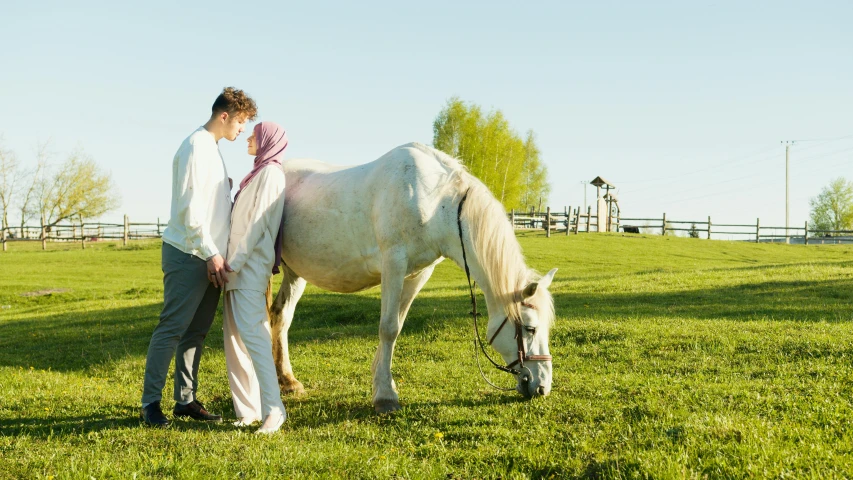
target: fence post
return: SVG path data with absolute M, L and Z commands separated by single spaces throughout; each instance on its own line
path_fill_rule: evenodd
M 664 211 L 662 218 L 662 236 L 665 236 L 666 234 L 666 214 Z
M 711 237 L 712 225 L 710 216 L 708 216 L 708 220 L 707 239 L 709 239 L 710 241 Z
M 511 212 L 511 224 L 514 231 L 516 228 L 516 218 L 515 209 L 512 209 Z M 159 233 L 159 224 L 158 226 L 158 235 Z
M 580 206 L 578 206 L 575 211 L 575 234 L 577 235 L 579 234 L 580 218 Z
M 808 220 L 805 221 L 804 230 L 804 244 L 807 245 L 808 245 L 808 238 L 809 240 L 808 233 Z
M 546 230 L 546 238 L 550 238 L 551 234 L 551 210 L 550 206 L 546 208 L 545 224 Z
M 127 246 L 129 233 L 129 223 L 127 214 L 125 214 L 124 217 L 123 242 L 123 246 Z
M 40 232 L 41 230 L 42 249 L 46 251 L 46 231 L 44 223 L 45 223 L 44 214 L 42 214 L 41 217 L 41 225 Z
M 160 220 L 158 216 L 157 219 L 157 233 L 158 239 L 161 235 L 160 226 Z
M 756 238 L 755 242 L 758 243 L 760 243 L 760 218 L 757 218 L 756 223 Z
M 6 227 L 0 225 L 0 239 L 2 242 L 2 249 L 4 252 L 7 251 Z
M 81 243 L 82 249 L 85 249 L 85 227 L 83 222 L 82 215 L 80 216 L 81 226 Z
M 566 236 L 568 236 L 570 232 L 571 228 L 571 217 L 572 209 L 569 205 L 566 209 Z
M 588 206 L 586 216 L 586 233 L 590 233 L 591 215 L 591 206 Z

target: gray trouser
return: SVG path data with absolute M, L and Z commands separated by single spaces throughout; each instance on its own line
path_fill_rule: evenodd
M 221 292 L 207 278 L 207 267 L 205 261 L 193 255 L 185 253 L 164 242 L 162 249 L 162 269 L 164 273 L 164 305 L 159 322 L 153 332 L 147 355 L 142 400 L 143 405 L 161 400 L 171 359 L 175 355 L 174 400 L 180 403 L 188 403 L 194 400 L 198 382 L 198 371 L 204 340 L 213 321 Z

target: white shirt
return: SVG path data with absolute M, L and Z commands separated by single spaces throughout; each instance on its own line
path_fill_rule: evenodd
M 282 220 L 285 198 L 285 176 L 281 167 L 274 163 L 261 169 L 239 194 L 235 202 L 231 219 L 231 230 L 228 243 L 227 262 L 234 271 L 227 274 L 228 282 L 225 286 L 226 291 L 241 289 L 265 292 L 271 275 L 271 271 L 275 261 L 274 244 Z
M 181 144 L 173 159 L 171 211 L 169 222 L 163 234 L 163 241 L 186 253 L 194 255 L 205 260 L 217 254 L 223 255 L 227 248 L 231 211 L 231 197 L 229 181 L 225 164 L 213 135 L 201 126 Z

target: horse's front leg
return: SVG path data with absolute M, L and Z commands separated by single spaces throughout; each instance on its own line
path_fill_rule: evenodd
M 386 251 L 383 257 L 381 292 L 381 311 L 379 331 L 379 345 L 372 365 L 373 379 L 373 404 L 377 413 L 385 413 L 400 409 L 398 393 L 391 372 L 392 358 L 396 341 L 402 326 L 400 315 L 404 278 L 406 273 L 407 261 L 404 250 Z
M 304 393 L 304 388 L 301 382 L 295 378 L 289 356 L 288 332 L 294 318 L 295 308 L 305 289 L 307 283 L 303 278 L 299 277 L 283 264 L 284 276 L 280 290 L 270 309 L 271 334 L 273 345 L 273 355 L 278 375 L 279 384 L 283 394 L 299 394 Z

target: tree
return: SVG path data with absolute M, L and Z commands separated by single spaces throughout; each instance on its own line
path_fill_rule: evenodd
M 16 155 L 12 151 L 4 149 L 0 144 L 0 229 L 4 230 L 8 228 L 8 218 L 16 192 L 16 189 L 20 182 L 21 178 L 21 173 Z
M 688 232 L 688 236 L 691 238 L 699 238 L 699 232 L 695 223 L 692 223 L 690 228 Z
M 51 227 L 64 220 L 79 217 L 91 218 L 99 216 L 118 207 L 120 201 L 109 172 L 102 172 L 93 159 L 81 150 L 76 150 L 54 171 L 42 177 L 35 188 L 39 213 L 43 216 L 46 227 Z
M 480 107 L 474 104 L 467 105 L 457 97 L 452 97 L 436 117 L 433 124 L 434 135 L 433 146 L 461 160 L 471 174 L 480 179 L 507 208 L 526 209 L 542 196 L 546 201 L 551 187 L 547 183 L 547 171 L 539 159 L 539 150 L 535 143 L 535 137 L 532 131 L 528 132 L 527 138 L 524 142 L 512 128 L 500 109 L 484 115 Z
M 36 166 L 32 169 L 22 173 L 21 178 L 28 180 L 22 186 L 18 193 L 18 207 L 20 223 L 20 234 L 23 239 L 24 236 L 24 228 L 28 220 L 34 216 L 38 210 L 34 204 L 36 199 L 38 189 L 43 180 L 43 175 L 47 167 L 47 163 L 50 155 L 48 149 L 50 142 L 50 138 L 47 141 L 38 143 L 36 149 Z
M 847 181 L 842 176 L 833 180 L 824 188 L 818 196 L 809 200 L 811 210 L 810 219 L 814 229 L 821 230 L 844 230 L 853 229 L 853 181 Z
M 522 170 L 521 203 L 522 208 L 535 204 L 539 199 L 543 198 L 548 199 L 550 192 L 550 185 L 547 178 L 548 174 L 546 166 L 540 162 L 540 151 L 535 142 L 535 135 L 533 131 L 529 129 L 524 144 L 524 160 Z

